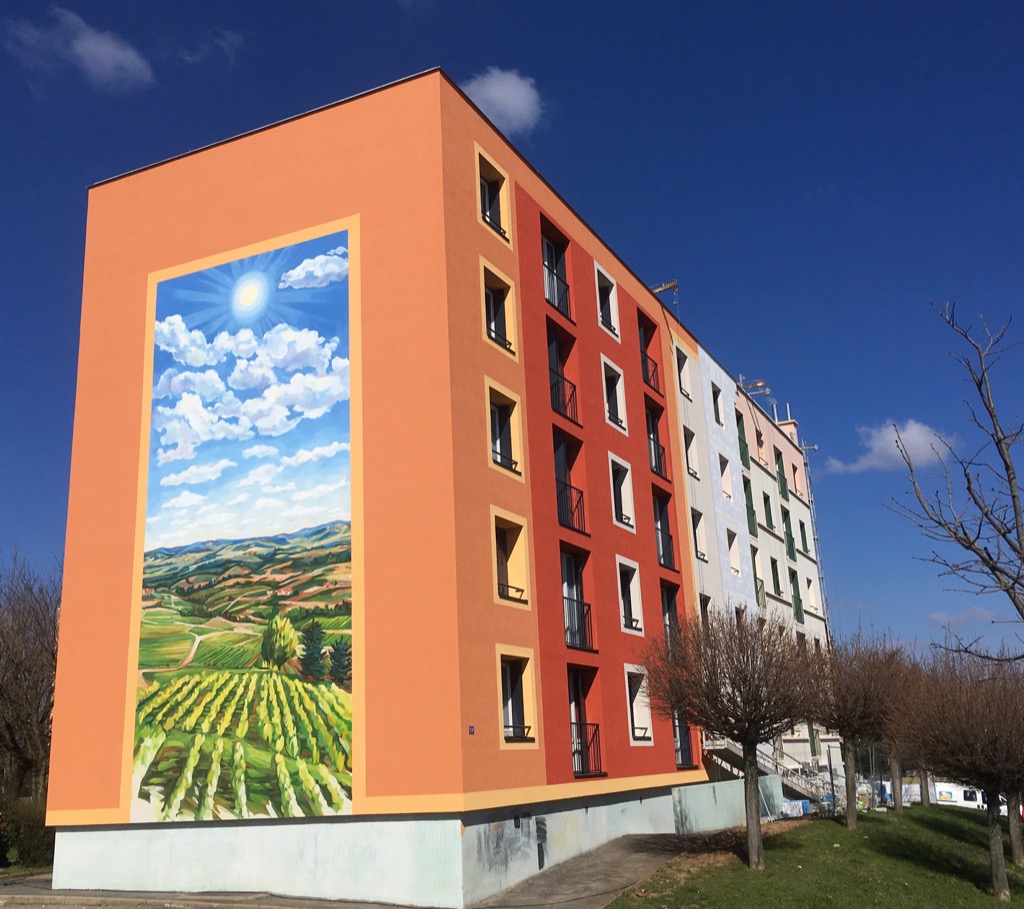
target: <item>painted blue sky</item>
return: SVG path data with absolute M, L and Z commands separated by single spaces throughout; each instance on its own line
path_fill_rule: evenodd
M 1007 603 L 944 591 L 918 532 L 883 506 L 906 489 L 886 425 L 914 421 L 915 437 L 927 443 L 936 431 L 970 440 L 962 401 L 969 389 L 945 353 L 952 340 L 925 302 L 955 300 L 970 322 L 981 312 L 996 325 L 1022 310 L 1024 293 L 1024 5 L 1017 0 L 883 0 L 808 0 L 621 4 L 473 3 L 444 0 L 382 0 L 376 3 L 237 4 L 191 0 L 164 6 L 87 1 L 49 8 L 29 0 L 6 0 L 0 13 L 0 73 L 6 121 L 0 136 L 0 255 L 5 284 L 0 360 L 6 378 L 0 451 L 0 549 L 17 549 L 42 566 L 62 551 L 70 454 L 87 185 L 440 64 L 468 89 L 527 157 L 639 275 L 652 284 L 678 278 L 680 318 L 732 373 L 767 382 L 780 406 L 791 403 L 805 441 L 820 446 L 810 455 L 832 617 L 842 631 L 863 623 L 924 643 L 940 636 L 945 621 L 962 633 L 1014 632 Z M 1021 414 L 1020 349 L 1001 362 L 997 391 L 1009 416 Z
M 294 531 L 350 517 L 348 282 L 347 232 L 341 232 L 162 281 L 157 287 L 151 435 L 145 549 L 173 546 L 217 538 L 238 538 Z

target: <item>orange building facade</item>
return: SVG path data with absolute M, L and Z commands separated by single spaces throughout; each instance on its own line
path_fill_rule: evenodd
M 678 828 L 678 788 L 706 781 L 698 731 L 650 711 L 644 679 L 643 650 L 696 602 L 677 403 L 676 348 L 699 349 L 644 285 L 438 70 L 96 186 L 90 191 L 81 340 L 48 814 L 59 828 L 55 886 L 141 889 L 247 889 L 434 905 L 464 905 L 616 835 Z M 293 870 L 312 849 L 330 854 L 332 869 L 299 881 Z M 374 859 L 384 842 L 397 865 L 386 873 Z M 112 848 L 127 858 L 114 872 L 99 859 Z M 156 849 L 168 856 L 164 864 L 132 860 Z

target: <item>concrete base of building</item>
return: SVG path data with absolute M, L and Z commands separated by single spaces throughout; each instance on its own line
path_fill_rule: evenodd
M 53 875 L 53 889 L 179 892 L 269 892 L 282 895 L 460 909 L 522 881 L 547 868 L 627 834 L 704 832 L 743 824 L 742 780 L 497 809 L 458 816 L 351 817 L 300 821 L 258 821 L 76 828 L 58 830 Z M 781 783 L 778 777 L 762 778 L 762 805 L 781 804 Z

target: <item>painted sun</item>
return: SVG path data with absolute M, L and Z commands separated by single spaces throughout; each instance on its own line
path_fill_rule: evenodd
M 266 275 L 262 272 L 252 271 L 241 276 L 235 283 L 231 293 L 231 305 L 232 313 L 239 322 L 251 322 L 258 318 L 265 310 L 270 296 L 270 286 Z

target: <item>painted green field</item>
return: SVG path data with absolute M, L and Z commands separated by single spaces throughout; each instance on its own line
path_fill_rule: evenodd
M 192 666 L 201 667 L 232 669 L 246 669 L 259 660 L 261 651 L 261 636 L 253 634 L 218 633 L 202 639 L 192 661 Z

